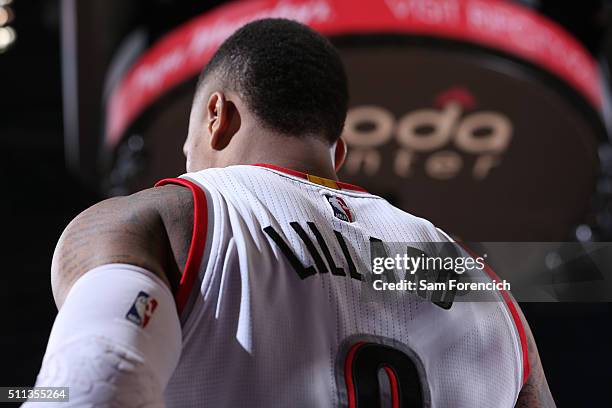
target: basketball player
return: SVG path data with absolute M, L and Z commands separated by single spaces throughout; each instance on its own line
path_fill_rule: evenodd
M 409 293 L 382 301 L 364 302 L 361 295 L 370 258 L 370 241 L 405 242 L 445 242 L 449 238 L 427 221 L 404 212 L 359 187 L 337 181 L 336 172 L 343 163 L 346 147 L 340 136 L 347 111 L 347 79 L 338 53 L 326 39 L 301 24 L 281 19 L 266 19 L 247 24 L 224 42 L 201 75 L 193 103 L 185 149 L 188 173 L 127 197 L 112 198 L 87 209 L 70 223 L 58 242 L 52 265 L 53 293 L 59 309 L 36 385 L 70 386 L 70 401 L 61 407 L 361 407 L 554 407 L 530 330 L 507 293 L 499 294 L 496 302 L 456 302 L 446 309 Z

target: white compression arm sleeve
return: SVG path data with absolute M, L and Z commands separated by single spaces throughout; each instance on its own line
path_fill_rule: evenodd
M 62 407 L 164 407 L 163 392 L 179 360 L 181 348 L 181 329 L 173 297 L 167 286 L 154 274 L 140 267 L 124 264 L 108 264 L 96 268 L 86 273 L 73 285 L 55 321 L 36 385 L 40 386 L 69 387 L 69 402 L 56 403 Z M 22 407 L 35 407 L 39 403 L 28 402 Z M 45 401 L 40 406 L 47 407 L 56 405 Z

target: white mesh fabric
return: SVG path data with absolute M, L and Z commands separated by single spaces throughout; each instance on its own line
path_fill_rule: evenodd
M 475 303 L 455 303 L 450 310 L 445 310 L 411 294 L 402 293 L 384 302 L 366 302 L 362 296 L 362 283 L 347 276 L 337 276 L 327 273 L 300 279 L 278 247 L 262 229 L 270 225 L 278 232 L 304 265 L 314 265 L 314 261 L 290 223 L 298 222 L 316 245 L 317 243 L 306 222 L 313 222 L 327 243 L 335 264 L 350 272 L 333 230 L 342 233 L 358 271 L 369 267 L 370 235 L 389 242 L 431 242 L 445 239 L 430 222 L 401 211 L 382 199 L 367 193 L 327 188 L 275 170 L 251 166 L 234 166 L 224 169 L 212 169 L 184 175 L 206 190 L 210 209 L 209 226 L 214 229 L 207 259 L 202 265 L 199 284 L 183 328 L 184 344 L 180 362 L 166 392 L 168 407 L 331 407 L 346 404 L 346 390 L 342 378 L 343 345 L 354 336 L 378 336 L 399 341 L 419 358 L 425 372 L 424 382 L 434 407 L 512 407 L 520 389 L 521 364 L 517 336 L 503 302 Z M 352 224 L 336 218 L 323 194 L 332 194 L 343 198 L 354 216 Z

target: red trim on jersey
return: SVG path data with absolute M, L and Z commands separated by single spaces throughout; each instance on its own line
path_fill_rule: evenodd
M 174 295 L 179 315 L 181 314 L 188 300 L 198 276 L 206 244 L 206 236 L 208 228 L 208 210 L 206 197 L 202 189 L 193 182 L 189 180 L 178 178 L 170 178 L 161 180 L 155 184 L 155 187 L 171 184 L 177 184 L 189 188 L 193 194 L 194 206 L 194 213 L 192 237 L 184 270 L 178 287 Z
M 499 291 L 506 305 L 510 312 L 518 332 L 522 350 L 523 370 L 523 385 L 526 383 L 529 376 L 530 370 L 526 332 L 515 305 L 507 291 L 503 289 Z M 490 278 L 499 282 L 501 280 L 488 264 L 484 262 L 485 268 L 484 269 Z M 458 242 L 457 243 L 473 257 L 477 255 L 463 244 Z
M 529 376 L 530 370 L 527 341 L 526 333 L 522 322 L 515 305 L 509 294 L 506 290 L 500 290 L 502 296 L 511 314 L 519 334 L 522 351 L 523 361 L 523 385 L 526 383 Z M 485 262 L 485 270 L 491 279 L 493 279 L 499 282 L 500 280 L 493 270 Z
M 395 372 L 392 368 L 388 366 L 383 366 L 384 369 L 388 377 L 391 391 L 392 403 L 392 408 L 400 408 L 399 399 L 399 390 L 397 377 Z
M 344 367 L 345 383 L 346 381 L 347 390 L 348 408 L 356 408 L 356 393 L 354 384 L 353 379 L 353 362 L 355 354 L 360 347 L 367 343 L 363 342 L 358 342 L 351 347 L 347 355 Z
M 308 174 L 298 171 L 270 164 L 262 163 L 251 164 L 255 166 L 267 168 L 285 173 L 302 179 L 308 180 Z M 352 190 L 362 192 L 368 192 L 363 188 L 355 185 L 333 180 L 341 189 L 346 190 Z

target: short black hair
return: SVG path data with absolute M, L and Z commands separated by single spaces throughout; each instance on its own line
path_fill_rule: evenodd
M 321 136 L 331 143 L 335 142 L 342 132 L 348 105 L 348 89 L 346 73 L 338 52 L 327 38 L 306 26 L 292 20 L 271 18 L 254 21 L 240 28 L 221 45 L 200 75 L 198 86 L 211 75 L 244 97 L 247 105 L 267 128 L 290 136 Z

